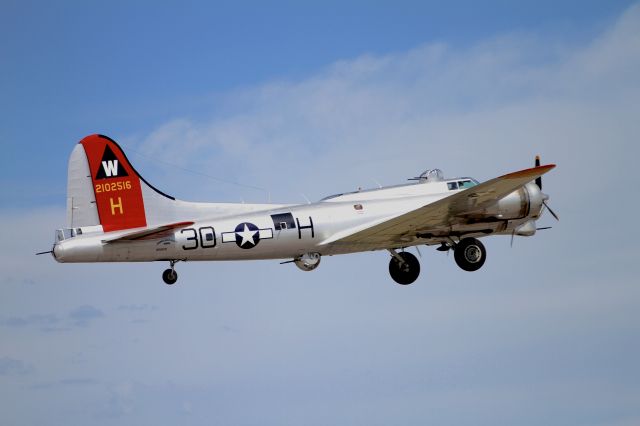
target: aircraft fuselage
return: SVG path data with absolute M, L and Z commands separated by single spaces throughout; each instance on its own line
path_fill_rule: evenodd
M 450 190 L 440 191 L 447 183 L 431 183 L 413 184 L 347 194 L 316 203 L 284 206 L 278 205 L 271 209 L 197 221 L 191 226 L 177 230 L 164 238 L 110 243 L 105 242 L 105 235 L 114 238 L 127 232 L 117 231 L 106 233 L 80 229 L 81 234 L 55 243 L 54 256 L 58 262 L 127 262 L 168 260 L 172 259 L 193 261 L 206 260 L 293 259 L 305 253 L 318 253 L 323 256 L 349 253 L 367 250 L 380 250 L 388 247 L 325 244 L 331 237 L 345 230 L 351 230 L 359 226 L 366 227 L 434 202 L 452 194 Z M 523 216 L 504 220 L 474 221 L 470 223 L 457 223 L 443 229 L 443 234 L 450 235 L 452 231 L 471 236 L 492 233 L 509 233 L 532 217 L 536 217 L 541 212 L 539 208 Z M 397 248 L 426 244 L 438 244 L 443 240 L 434 234 L 431 238 L 418 238 L 414 235 L 407 235 L 405 239 L 399 239 Z M 527 189 L 534 192 L 537 188 L 530 184 Z

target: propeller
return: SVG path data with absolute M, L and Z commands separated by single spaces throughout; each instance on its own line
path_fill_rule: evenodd
M 548 196 L 544 195 L 545 199 L 543 199 L 543 204 L 549 211 L 554 218 L 558 221 L 559 221 L 559 217 L 558 216 L 549 206 L 546 201 L 547 198 L 548 200 Z M 535 179 L 536 186 L 537 185 L 538 186 L 541 191 L 542 189 L 542 177 L 540 176 Z M 540 167 L 541 164 L 539 155 L 536 155 L 535 160 L 535 167 Z
M 558 221 L 559 221 L 559 218 L 557 214 L 550 208 L 546 202 L 547 201 L 543 201 L 543 205 L 547 208 L 553 217 Z

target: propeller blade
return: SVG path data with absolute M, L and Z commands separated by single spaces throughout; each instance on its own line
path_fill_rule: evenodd
M 538 186 L 541 191 L 542 189 L 542 179 L 541 177 L 537 177 L 535 180 L 536 185 Z M 538 154 L 535 158 L 535 167 L 539 167 L 541 163 L 540 161 L 540 157 Z
M 552 227 L 550 226 L 546 227 L 542 227 L 536 228 L 537 231 L 542 230 L 552 229 Z
M 546 202 L 547 201 L 543 201 L 544 206 L 545 206 L 556 220 L 559 221 L 559 217 L 558 216 L 549 206 Z
M 511 235 L 510 248 L 513 248 L 513 245 L 515 233 L 515 228 Z
M 421 254 L 420 250 L 419 250 L 418 246 L 415 246 L 417 252 L 420 259 L 422 257 Z
M 39 252 L 35 254 L 37 255 L 41 255 L 46 254 L 53 253 L 53 250 L 48 250 L 50 251 Z

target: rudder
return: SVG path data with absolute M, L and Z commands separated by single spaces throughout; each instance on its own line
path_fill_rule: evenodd
M 71 228 L 85 226 L 102 225 L 103 231 L 106 232 L 147 226 L 147 218 L 143 193 L 143 185 L 154 190 L 172 200 L 173 198 L 159 192 L 145 181 L 135 170 L 118 144 L 107 136 L 95 134 L 82 139 L 71 154 L 68 170 L 68 194 L 67 201 L 68 221 Z
M 95 201 L 100 222 L 105 232 L 146 226 L 147 224 L 140 180 L 137 174 L 118 145 L 111 139 L 105 136 L 96 134 L 84 138 L 80 143 L 83 147 L 88 161 Z

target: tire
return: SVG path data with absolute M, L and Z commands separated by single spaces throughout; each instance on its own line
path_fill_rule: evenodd
M 465 238 L 456 245 L 454 249 L 454 258 L 458 266 L 463 270 L 471 272 L 476 271 L 482 267 L 486 260 L 486 250 L 483 244 L 478 239 L 472 238 Z
M 389 263 L 389 272 L 393 280 L 400 285 L 407 285 L 413 283 L 418 277 L 420 273 L 420 264 L 417 258 L 409 252 L 399 252 L 398 254 L 405 262 L 401 264 L 396 257 L 392 257 Z
M 166 284 L 171 285 L 175 283 L 177 281 L 178 275 L 176 271 L 172 269 L 167 269 L 163 272 L 162 276 L 163 280 Z

